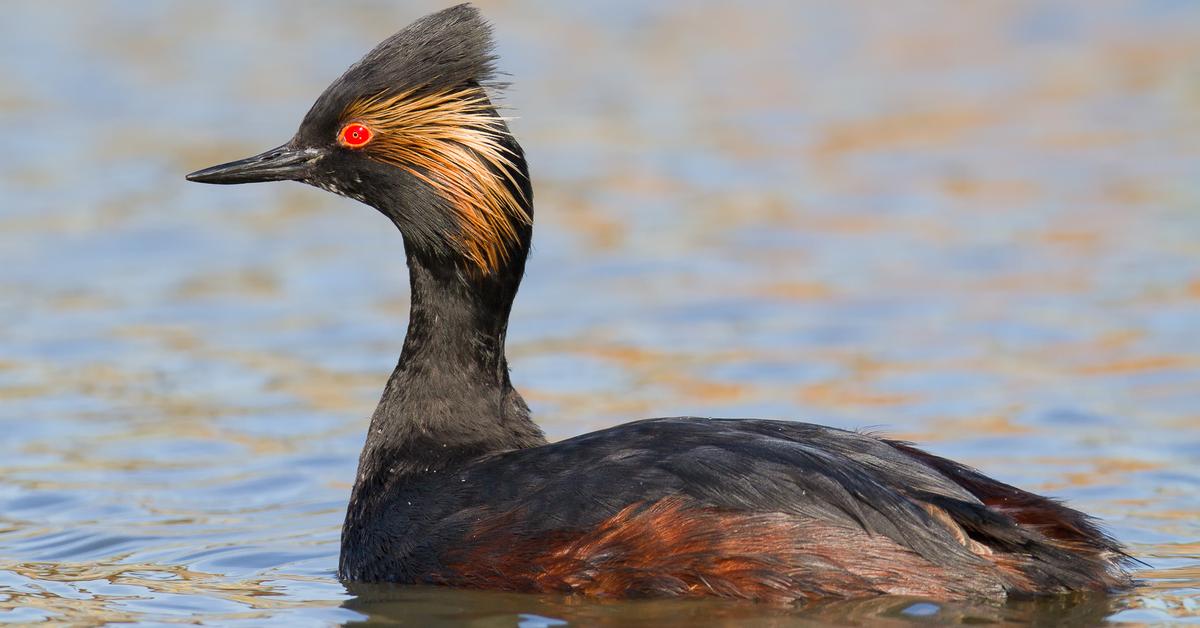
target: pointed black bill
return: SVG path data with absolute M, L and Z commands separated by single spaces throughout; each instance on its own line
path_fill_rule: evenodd
M 231 184 L 304 179 L 310 174 L 312 164 L 322 156 L 318 149 L 299 149 L 284 145 L 252 157 L 207 168 L 186 175 L 188 181 L 216 184 Z

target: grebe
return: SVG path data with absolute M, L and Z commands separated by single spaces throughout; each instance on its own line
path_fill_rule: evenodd
M 1087 516 L 1050 499 L 990 479 L 975 470 L 900 442 L 850 431 L 790 421 L 683 417 L 641 420 L 549 444 L 509 379 L 504 347 L 508 316 L 524 270 L 532 233 L 532 193 L 523 151 L 489 100 L 496 86 L 490 27 L 469 5 L 459 5 L 422 18 L 381 43 L 324 90 L 288 143 L 259 155 L 191 173 L 188 180 L 221 184 L 295 180 L 361 201 L 391 218 L 403 236 L 411 284 L 411 313 L 402 353 L 372 417 L 343 527 L 338 575 L 346 581 L 384 581 L 598 596 L 714 596 L 786 603 L 823 597 L 901 594 L 946 599 L 1120 589 L 1130 585 L 1127 553 Z

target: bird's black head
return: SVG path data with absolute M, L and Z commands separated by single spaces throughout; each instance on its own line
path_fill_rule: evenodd
M 385 40 L 333 82 L 315 102 L 294 137 L 286 144 L 256 156 L 190 173 L 190 181 L 224 184 L 287 180 L 296 180 L 373 205 L 399 225 L 408 244 L 430 254 L 455 259 L 484 276 L 500 270 L 527 248 L 532 216 L 531 192 L 523 153 L 491 102 L 488 91 L 496 89 L 490 27 L 473 7 L 463 4 L 426 16 Z

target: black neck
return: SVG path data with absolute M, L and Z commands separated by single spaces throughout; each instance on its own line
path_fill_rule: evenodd
M 524 268 L 525 247 L 503 269 L 485 276 L 461 262 L 424 251 L 405 238 L 411 286 L 410 319 L 402 353 L 375 412 L 360 461 L 357 485 L 386 484 L 409 475 L 442 470 L 486 453 L 534 446 L 546 443 L 540 429 L 530 420 L 527 406 L 510 384 L 504 348 L 508 317 Z

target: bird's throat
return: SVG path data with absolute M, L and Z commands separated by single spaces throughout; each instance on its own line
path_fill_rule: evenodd
M 387 484 L 424 473 L 441 472 L 487 453 L 540 445 L 546 442 L 539 428 L 530 420 L 528 408 L 509 380 L 504 344 L 509 313 L 523 272 L 524 254 L 498 273 L 482 276 L 452 259 L 429 254 L 406 243 L 411 289 L 410 317 L 402 354 L 373 416 L 360 463 L 357 484 Z

